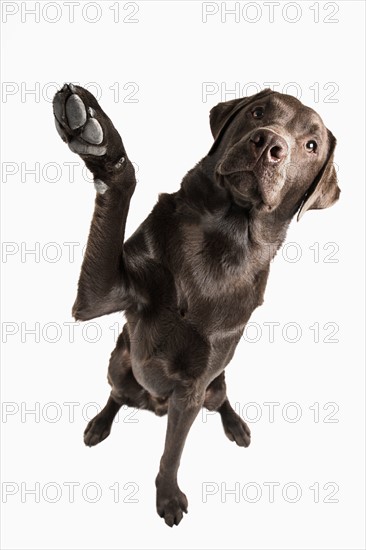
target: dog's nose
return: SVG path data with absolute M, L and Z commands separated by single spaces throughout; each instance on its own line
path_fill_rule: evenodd
M 286 141 L 281 136 L 270 130 L 262 129 L 256 131 L 251 135 L 250 140 L 252 147 L 252 151 L 257 161 L 262 155 L 265 163 L 272 164 L 278 164 L 288 155 L 288 147 Z

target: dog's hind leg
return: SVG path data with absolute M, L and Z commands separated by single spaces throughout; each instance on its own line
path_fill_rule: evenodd
M 226 435 L 231 441 L 235 441 L 237 445 L 247 447 L 250 443 L 250 429 L 243 419 L 237 414 L 231 406 L 226 393 L 225 375 L 223 371 L 217 378 L 213 380 L 206 390 L 204 405 L 208 410 L 220 412 L 223 427 Z
M 248 426 L 244 420 L 237 414 L 231 406 L 229 401 L 227 398 L 217 411 L 220 413 L 223 426 L 225 433 L 230 440 L 236 442 L 238 446 L 248 447 L 250 443 L 251 439 L 250 430 Z
M 136 380 L 133 374 L 130 361 L 130 345 L 127 325 L 125 325 L 121 334 L 118 339 L 116 347 L 111 355 L 108 372 L 108 380 L 112 388 L 111 393 L 106 405 L 100 413 L 90 421 L 84 433 L 84 441 L 87 446 L 93 446 L 107 438 L 110 433 L 113 421 L 121 406 L 125 405 L 139 409 L 149 410 L 160 416 L 167 414 L 168 400 L 160 399 L 151 396 Z
M 89 422 L 84 433 L 84 444 L 91 447 L 95 445 L 107 438 L 110 433 L 113 421 L 121 406 L 110 396 L 103 410 Z

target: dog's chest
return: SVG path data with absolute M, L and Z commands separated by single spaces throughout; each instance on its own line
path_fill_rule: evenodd
M 248 321 L 254 309 L 263 302 L 263 296 L 267 274 L 261 273 L 250 284 L 242 281 L 226 281 L 221 284 L 207 285 L 211 288 L 202 288 L 201 282 L 196 286 L 193 278 L 182 278 L 177 281 L 177 292 L 178 308 L 187 321 L 193 322 L 197 326 L 201 326 L 205 333 L 226 335 L 228 333 L 234 333 L 243 328 Z
M 263 296 L 268 274 L 268 261 L 264 264 L 260 263 L 254 258 L 253 253 L 245 239 L 232 238 L 229 234 L 215 230 L 208 231 L 196 226 L 185 226 L 184 231 L 184 237 L 182 247 L 181 261 L 175 274 L 175 278 L 178 306 L 187 320 L 203 327 L 206 333 L 226 335 L 228 333 L 234 333 L 243 328 L 249 319 L 253 310 L 263 302 Z

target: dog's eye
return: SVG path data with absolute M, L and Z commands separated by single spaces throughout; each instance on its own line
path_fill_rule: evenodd
M 306 143 L 306 147 L 307 151 L 315 153 L 317 149 L 317 145 L 316 141 L 312 140 L 311 140 Z
M 253 118 L 258 119 L 259 119 L 263 118 L 264 114 L 264 108 L 262 107 L 256 107 L 252 112 L 252 114 Z

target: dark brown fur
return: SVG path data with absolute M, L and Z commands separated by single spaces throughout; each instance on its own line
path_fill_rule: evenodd
M 262 303 L 271 261 L 284 240 L 289 223 L 297 212 L 328 207 L 338 199 L 339 191 L 332 162 L 335 140 L 316 113 L 292 97 L 265 90 L 258 95 L 219 104 L 210 113 L 210 123 L 215 142 L 210 152 L 183 179 L 180 190 L 171 194 L 163 193 L 149 216 L 125 243 L 124 234 L 130 200 L 135 188 L 134 170 L 116 130 L 91 94 L 80 87 L 65 86 L 55 97 L 54 109 L 60 134 L 69 145 L 75 139 L 84 145 L 82 157 L 96 178 L 108 185 L 107 192 L 96 196 L 95 210 L 79 282 L 78 293 L 73 309 L 75 319 L 83 321 L 118 311 L 124 311 L 127 321 L 111 356 L 108 378 L 113 390 L 105 407 L 88 425 L 84 436 L 86 445 L 94 446 L 109 435 L 113 419 L 122 405 L 151 410 L 160 415 L 168 413 L 168 424 L 165 448 L 156 482 L 158 512 L 170 526 L 178 524 L 187 508 L 187 499 L 177 485 L 177 473 L 185 439 L 194 420 L 202 406 L 220 413 L 226 435 L 242 447 L 250 444 L 250 431 L 245 423 L 233 410 L 226 395 L 224 373 L 253 310 Z M 80 139 L 80 130 L 70 129 L 65 111 L 65 103 L 72 93 L 76 93 L 86 106 L 91 106 L 103 130 L 104 155 L 87 154 L 89 145 Z M 317 141 L 317 150 L 313 152 L 309 143 Z

